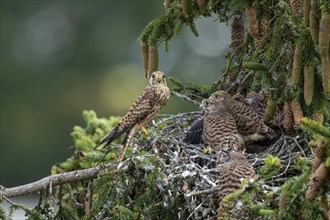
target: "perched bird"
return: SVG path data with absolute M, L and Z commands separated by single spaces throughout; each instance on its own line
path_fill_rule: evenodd
M 266 137 L 271 138 L 273 137 L 274 131 L 266 125 L 264 123 L 259 117 L 257 113 L 253 111 L 250 107 L 240 102 L 235 100 L 225 91 L 217 91 L 210 96 L 210 99 L 218 100 L 225 108 L 228 111 L 232 114 L 235 120 L 238 132 L 245 137 L 242 138 L 246 141 L 254 140 L 252 141 L 263 139 Z
M 251 92 L 249 93 L 248 93 L 246 97 L 239 93 L 234 95 L 232 98 L 235 100 L 240 102 L 246 105 L 252 109 L 258 115 L 261 120 L 263 120 L 263 119 L 267 104 L 267 101 L 264 96 L 263 93 Z
M 236 94 L 232 97 L 232 98 L 237 101 L 241 102 L 245 104 L 245 98 L 242 94 L 238 93 Z
M 209 145 L 218 152 L 221 150 L 230 148 L 237 150 L 241 148 L 241 144 L 239 136 L 233 116 L 224 108 L 221 103 L 217 100 L 204 99 L 201 104 L 202 110 L 204 114 L 202 138 L 204 142 Z
M 94 148 L 104 144 L 103 148 L 107 146 L 120 136 L 125 133 L 126 135 L 122 143 L 123 145 L 123 149 L 119 159 L 122 160 L 124 156 L 127 146 L 129 146 L 132 139 L 134 135 L 141 127 L 147 123 L 157 115 L 162 107 L 167 103 L 170 97 L 170 91 L 166 83 L 165 75 L 162 71 L 156 71 L 149 75 L 148 85 L 143 91 L 139 97 L 135 100 L 125 116 L 123 117 L 110 133 L 105 136 Z
M 219 183 L 220 195 L 219 197 L 220 207 L 218 211 L 218 215 L 225 214 L 226 208 L 226 204 L 222 201 L 224 197 L 233 192 L 234 192 L 242 187 L 241 182 L 243 179 L 250 178 L 254 177 L 255 173 L 251 164 L 247 160 L 243 153 L 239 152 L 232 151 L 230 154 L 230 158 L 228 162 L 218 165 L 218 167 L 220 170 L 220 181 Z
M 252 92 L 250 93 L 248 93 L 245 100 L 244 99 L 244 103 L 250 107 L 259 117 L 260 120 L 263 120 L 267 104 L 267 101 L 262 93 Z

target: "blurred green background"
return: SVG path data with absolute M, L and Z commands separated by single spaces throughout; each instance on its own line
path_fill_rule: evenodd
M 162 0 L 136 1 L 19 1 L 5 1 L 1 0 L 1 64 L 1 102 L 0 185 L 7 187 L 23 184 L 47 176 L 52 165 L 63 161 L 72 154 L 70 133 L 74 125 L 85 125 L 80 114 L 86 109 L 94 109 L 100 118 L 112 115 L 124 115 L 132 102 L 146 86 L 141 63 L 138 38 L 146 25 L 153 19 L 162 15 L 164 11 Z M 229 28 L 218 21 L 216 17 L 198 19 L 196 23 L 201 36 L 196 39 L 187 27 L 170 42 L 170 51 L 166 54 L 161 44 L 160 49 L 160 70 L 183 81 L 191 81 L 201 84 L 209 84 L 216 81 L 225 61 L 224 56 L 230 40 Z M 197 106 L 183 101 L 173 96 L 171 101 L 162 112 L 174 113 L 197 110 Z

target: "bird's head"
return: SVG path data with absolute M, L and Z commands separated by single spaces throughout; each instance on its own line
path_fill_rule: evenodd
M 217 100 L 209 99 L 203 99 L 201 105 L 200 103 L 200 108 L 201 108 L 203 112 L 207 112 L 218 111 L 220 107 L 221 107 L 219 102 Z
M 214 95 L 213 93 L 209 99 L 204 99 L 201 104 L 200 107 L 205 113 L 205 111 L 207 112 L 216 111 L 221 112 L 226 111 L 228 110 L 228 106 L 226 101 L 224 101 L 221 97 L 219 98 L 214 98 L 213 95 Z M 217 95 L 216 97 L 218 97 Z
M 154 71 L 156 72 L 151 73 L 149 77 L 149 86 L 158 85 L 167 85 L 166 82 L 165 78 L 165 74 L 163 72 L 159 71 Z
M 236 151 L 232 151 L 230 154 L 230 160 L 232 161 L 234 160 L 245 161 L 247 160 L 243 153 L 241 152 Z
M 233 100 L 231 96 L 225 91 L 221 90 L 216 92 L 215 92 L 211 95 L 209 99 L 213 99 L 221 101 L 228 102 L 232 100 Z
M 199 107 L 202 109 L 207 108 L 210 104 L 210 103 L 208 99 L 203 99 Z

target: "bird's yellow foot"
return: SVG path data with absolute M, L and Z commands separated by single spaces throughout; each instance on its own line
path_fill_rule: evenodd
M 145 135 L 146 136 L 148 136 L 148 132 L 146 128 L 143 126 L 142 125 L 141 129 Z
M 207 153 L 211 152 L 211 148 L 208 146 L 203 148 L 203 153 L 205 154 L 209 154 Z

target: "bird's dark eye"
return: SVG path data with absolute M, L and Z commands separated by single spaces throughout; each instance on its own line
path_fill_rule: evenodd
M 163 79 L 165 79 L 165 75 L 163 75 Z
M 155 76 L 156 75 L 152 74 L 152 78 L 155 78 Z
M 208 106 L 210 104 L 207 102 L 205 102 L 205 106 Z
M 213 95 L 214 98 L 218 98 L 219 96 L 216 94 Z

